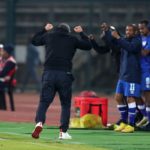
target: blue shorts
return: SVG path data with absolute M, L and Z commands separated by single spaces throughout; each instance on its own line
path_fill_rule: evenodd
M 150 91 L 150 72 L 144 72 L 143 74 L 142 72 L 141 86 L 141 90 L 144 91 Z
M 130 97 L 131 96 L 136 97 L 140 97 L 141 95 L 141 88 L 140 84 L 135 83 L 131 83 L 121 80 L 119 80 L 117 84 L 116 91 L 116 93 L 123 94 L 125 96 Z

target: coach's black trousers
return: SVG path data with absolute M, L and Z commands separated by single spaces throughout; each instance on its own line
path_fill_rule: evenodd
M 44 71 L 42 78 L 42 89 L 40 97 L 40 102 L 37 110 L 36 119 L 36 123 L 41 122 L 45 123 L 46 117 L 46 112 L 50 104 L 53 102 L 56 92 L 58 92 L 60 98 L 61 106 L 61 111 L 60 130 L 61 128 L 63 132 L 66 132 L 69 126 L 70 114 L 71 103 L 72 89 L 72 85 L 73 77 L 71 73 L 69 72 L 60 71 L 54 70 L 50 70 L 48 71 Z

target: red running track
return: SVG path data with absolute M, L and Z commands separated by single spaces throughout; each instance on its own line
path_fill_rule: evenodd
M 16 111 L 12 112 L 10 109 L 8 98 L 7 99 L 7 105 L 8 109 L 9 110 L 5 111 L 0 110 L 0 122 L 4 121 L 9 122 L 27 122 L 34 123 L 35 115 L 39 100 L 39 95 L 34 93 L 25 93 L 21 94 L 15 93 L 14 95 Z M 60 111 L 60 105 L 59 98 L 60 97 L 56 96 L 51 106 L 52 107 L 49 107 L 47 114 L 46 124 L 49 125 L 59 125 Z M 108 98 L 108 123 L 112 123 L 117 121 L 119 116 L 119 114 L 116 108 L 116 102 L 114 101 L 112 96 L 105 96 L 106 97 Z M 75 116 L 75 112 L 73 106 L 73 99 L 72 97 L 72 102 L 71 117 L 73 117 Z M 75 97 L 78 94 L 74 94 Z M 102 96 L 104 97 L 104 95 Z

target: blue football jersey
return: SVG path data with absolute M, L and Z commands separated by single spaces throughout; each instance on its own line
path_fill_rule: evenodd
M 150 54 L 146 56 L 141 56 L 141 68 L 143 72 L 145 72 L 150 71 Z M 149 50 L 150 52 L 150 35 L 148 36 L 142 36 L 142 49 Z

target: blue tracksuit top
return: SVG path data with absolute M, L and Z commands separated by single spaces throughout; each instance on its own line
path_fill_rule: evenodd
M 118 45 L 121 49 L 120 65 L 119 78 L 121 80 L 123 80 L 127 82 L 134 83 L 140 83 L 141 79 L 141 73 L 140 62 L 141 48 L 142 50 L 141 38 L 138 37 L 140 36 L 136 36 L 132 38 L 122 38 L 113 40 L 113 42 L 112 44 Z M 109 31 L 107 34 L 108 39 L 114 39 L 111 35 Z

